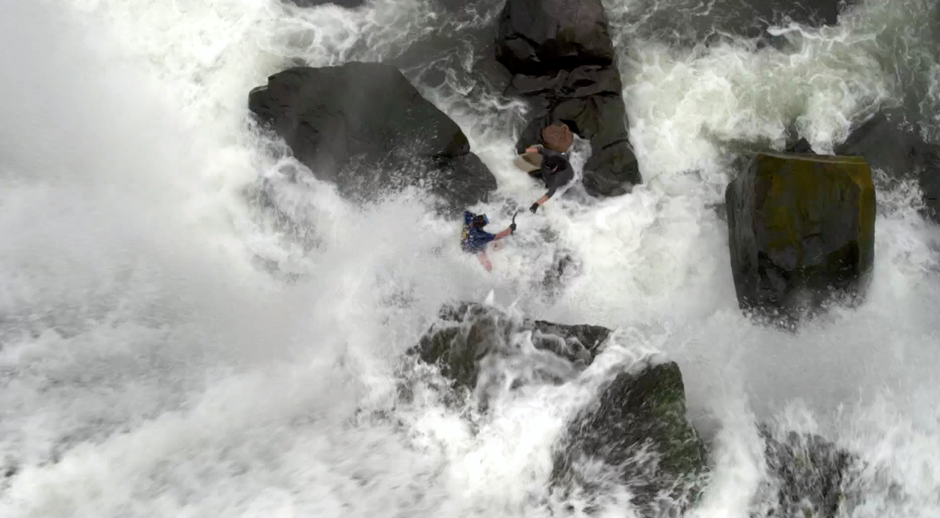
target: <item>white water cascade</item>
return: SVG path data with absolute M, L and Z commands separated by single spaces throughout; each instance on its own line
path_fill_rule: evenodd
M 287 7 L 278 0 L 0 0 L 0 269 L 0 517 L 301 517 L 578 516 L 581 506 L 550 497 L 551 449 L 566 423 L 616 364 L 658 351 L 681 366 L 692 421 L 710 444 L 711 479 L 689 517 L 751 517 L 766 470 L 756 423 L 768 420 L 787 430 L 817 433 L 862 456 L 864 495 L 849 508 L 852 517 L 940 517 L 940 227 L 921 217 L 916 183 L 879 183 L 875 268 L 871 291 L 860 308 L 839 308 L 791 333 L 754 324 L 738 311 L 728 257 L 726 223 L 715 209 L 730 178 L 724 143 L 761 140 L 782 143 L 789 120 L 823 153 L 844 139 L 856 114 L 895 100 L 918 108 L 922 123 L 935 135 L 940 118 L 940 9 L 930 0 L 866 0 L 850 8 L 833 28 L 779 27 L 793 46 L 757 48 L 740 39 L 692 48 L 670 45 L 644 26 L 646 12 L 683 8 L 680 3 L 610 0 L 606 3 L 622 71 L 631 136 L 645 180 L 631 194 L 584 204 L 568 199 L 553 200 L 540 215 L 519 215 L 519 233 L 491 255 L 493 274 L 459 251 L 456 222 L 431 213 L 422 192 L 409 191 L 360 208 L 280 156 L 248 121 L 247 93 L 296 59 L 315 66 L 393 58 L 434 31 L 470 31 L 493 22 L 503 3 L 483 1 L 457 16 L 426 0 L 377 0 L 360 9 Z M 616 341 L 576 382 L 506 393 L 484 416 L 447 405 L 433 388 L 418 383 L 412 402 L 398 400 L 399 362 L 448 299 L 486 301 L 554 322 L 596 324 L 616 329 Z M 466 72 L 475 55 L 469 46 L 439 87 L 418 89 L 459 124 L 500 183 L 492 215 L 509 199 L 526 206 L 543 191 L 513 167 L 512 119 L 524 108 L 481 89 Z M 555 294 L 540 288 L 557 250 L 576 258 L 578 269 Z M 610 503 L 592 516 L 633 516 L 609 494 Z M 278 216 L 256 201 L 263 188 Z

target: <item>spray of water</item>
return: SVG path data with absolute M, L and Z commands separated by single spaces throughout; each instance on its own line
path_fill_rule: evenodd
M 350 205 L 246 121 L 246 92 L 295 59 L 316 65 L 395 57 L 441 28 L 442 10 L 426 2 L 379 1 L 352 12 L 329 5 L 304 11 L 277 2 L 73 0 L 64 7 L 38 3 L 0 3 L 0 45 L 12 51 L 0 54 L 0 273 L 0 516 L 579 516 L 591 494 L 559 502 L 548 490 L 552 447 L 572 415 L 619 369 L 655 352 L 676 360 L 682 368 L 692 420 L 711 444 L 713 474 L 694 516 L 748 516 L 768 475 L 755 422 L 770 420 L 789 430 L 819 433 L 862 455 L 864 489 L 849 511 L 854 516 L 936 516 L 940 483 L 940 393 L 933 382 L 939 326 L 938 228 L 918 216 L 916 187 L 904 182 L 878 194 L 875 275 L 869 299 L 856 310 L 839 309 L 791 334 L 755 325 L 737 311 L 728 263 L 726 226 L 715 207 L 729 178 L 726 142 L 763 139 L 778 144 L 791 123 L 822 151 L 843 136 L 856 113 L 904 95 L 910 85 L 924 85 L 922 120 L 937 121 L 937 63 L 925 57 L 937 45 L 927 27 L 937 9 L 926 2 L 867 2 L 844 15 L 837 28 L 789 28 L 790 46 L 757 49 L 741 39 L 692 49 L 670 48 L 652 38 L 631 39 L 631 3 L 608 5 L 621 58 L 631 133 L 647 182 L 628 196 L 586 204 L 554 199 L 539 216 L 519 215 L 520 232 L 493 256 L 493 275 L 457 249 L 457 225 L 430 213 L 421 192 L 407 191 L 366 207 Z M 407 403 L 397 397 L 402 358 L 447 299 L 485 300 L 557 322 L 601 324 L 619 330 L 610 347 L 579 378 L 557 386 L 532 386 L 504 393 L 485 415 L 450 405 L 435 383 L 418 379 Z M 468 80 L 467 67 L 422 92 L 458 122 L 499 180 L 498 197 L 485 207 L 495 224 L 543 192 L 510 164 L 514 136 L 504 119 L 520 116 L 522 108 Z M 452 30 L 479 28 L 490 21 L 500 6 L 482 5 L 458 18 Z M 561 253 L 574 265 L 554 293 L 544 291 L 544 277 Z M 624 491 L 613 489 L 600 516 L 631 516 Z M 908 72 L 895 75 L 884 63 L 902 56 L 921 56 Z

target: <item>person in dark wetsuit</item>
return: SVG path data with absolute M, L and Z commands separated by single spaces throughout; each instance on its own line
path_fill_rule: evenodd
M 517 227 L 514 222 L 505 230 L 495 235 L 484 231 L 483 228 L 489 222 L 488 218 L 485 214 L 475 215 L 468 211 L 464 211 L 464 225 L 461 236 L 461 247 L 464 252 L 476 254 L 481 263 L 487 271 L 491 271 L 492 266 L 486 255 L 486 247 L 489 242 L 499 240 L 513 233 Z
M 550 149 L 546 148 L 541 145 L 536 145 L 526 149 L 526 153 L 538 152 L 542 157 L 540 169 L 536 172 L 530 173 L 531 176 L 541 178 L 548 190 L 544 195 L 532 205 L 529 210 L 534 214 L 540 206 L 546 202 L 555 194 L 556 190 L 568 184 L 574 177 L 574 172 L 573 168 L 567 159 L 566 153 L 560 153 Z

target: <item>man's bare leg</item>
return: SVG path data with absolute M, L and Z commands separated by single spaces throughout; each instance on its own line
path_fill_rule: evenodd
M 491 263 L 484 252 L 479 252 L 477 255 L 480 262 L 485 269 L 489 272 L 491 271 L 492 267 Z

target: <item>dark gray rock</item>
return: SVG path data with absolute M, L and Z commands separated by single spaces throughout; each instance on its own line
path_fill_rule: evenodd
M 817 435 L 809 435 L 790 432 L 778 438 L 767 426 L 760 426 L 759 431 L 765 442 L 765 458 L 770 476 L 761 491 L 772 500 L 767 507 L 773 510 L 773 516 L 809 516 L 827 518 L 838 516 L 847 494 L 853 485 L 853 469 L 858 461 L 857 456 Z
M 593 64 L 608 66 L 614 64 L 614 51 L 608 31 L 606 15 L 601 0 L 508 0 L 500 24 L 498 42 L 498 59 L 514 72 L 538 75 L 552 74 L 558 70 Z
M 787 153 L 804 154 L 816 154 L 809 142 L 805 138 L 801 138 L 790 141 L 789 140 L 787 144 L 785 150 Z
M 931 155 L 927 166 L 923 167 L 920 171 L 918 178 L 921 189 L 923 192 L 923 198 L 925 205 L 925 211 L 935 222 L 940 222 L 940 155 L 935 151 Z
M 582 138 L 590 140 L 593 154 L 584 166 L 583 183 L 586 193 L 595 196 L 615 196 L 629 192 L 631 186 L 642 182 L 637 162 L 629 142 L 621 81 L 602 3 L 598 0 L 508 0 L 504 9 L 497 42 L 497 58 L 514 76 L 504 94 L 525 99 L 530 106 L 531 117 L 516 143 L 517 153 L 539 142 L 542 129 L 554 123 L 565 123 Z
M 838 16 L 845 10 L 845 4 L 856 4 L 857 0 L 736 0 L 710 0 L 705 9 L 700 0 L 638 0 L 631 3 L 629 11 L 625 13 L 619 23 L 635 28 L 635 37 L 662 42 L 676 47 L 692 47 L 696 45 L 712 45 L 730 38 L 750 38 L 757 47 L 772 45 L 779 48 L 786 45 L 785 38 L 770 35 L 768 30 L 771 26 L 786 27 L 793 21 L 804 27 L 832 26 L 837 24 Z
M 595 494 L 608 494 L 611 483 L 626 485 L 634 494 L 633 502 L 648 516 L 684 509 L 698 496 L 707 468 L 707 454 L 701 440 L 686 418 L 684 385 L 678 366 L 673 362 L 644 361 L 621 373 L 600 390 L 598 398 L 577 414 L 556 446 L 551 484 L 561 491 L 585 491 Z M 487 390 L 492 386 L 519 387 L 527 382 L 558 383 L 570 380 L 590 364 L 606 343 L 611 332 L 604 327 L 589 325 L 565 325 L 514 316 L 494 308 L 474 303 L 445 304 L 438 315 L 439 319 L 408 353 L 425 363 L 436 365 L 455 387 L 481 394 L 485 406 Z M 528 377 L 502 378 L 493 375 L 503 367 L 523 364 Z M 602 462 L 607 469 L 598 475 L 596 462 Z M 526 337 L 531 337 L 532 350 L 528 347 Z
M 494 176 L 470 150 L 467 138 L 457 125 L 419 93 L 397 68 L 383 64 L 351 62 L 341 66 L 318 68 L 299 67 L 289 69 L 269 77 L 268 85 L 254 89 L 249 96 L 249 108 L 262 123 L 269 125 L 287 142 L 297 159 L 309 167 L 318 178 L 334 182 L 343 194 L 355 199 L 367 199 L 411 185 L 421 185 L 443 198 L 452 213 L 485 199 L 497 185 Z
M 873 169 L 881 170 L 893 179 L 917 179 L 923 194 L 926 207 L 926 215 L 940 222 L 940 164 L 940 146 L 929 143 L 924 140 L 915 126 L 907 123 L 902 114 L 895 110 L 883 110 L 858 123 L 845 141 L 834 149 L 837 155 L 852 155 L 863 156 Z
M 741 307 L 759 314 L 783 317 L 791 323 L 802 313 L 815 310 L 833 297 L 860 296 L 869 278 L 874 258 L 875 193 L 868 164 L 860 157 L 842 157 L 759 152 L 752 160 L 749 167 L 729 184 L 726 195 L 731 263 L 737 297 Z
M 536 377 L 544 381 L 562 381 L 559 373 L 571 373 L 590 364 L 598 350 L 607 340 L 611 331 L 600 326 L 582 325 L 564 325 L 541 321 L 519 320 L 498 309 L 475 303 L 462 302 L 443 306 L 439 313 L 439 319 L 409 352 L 428 364 L 439 365 L 442 375 L 453 380 L 456 386 L 471 389 L 476 387 L 479 374 L 485 363 L 526 356 L 517 340 L 525 333 L 531 333 L 532 343 L 536 350 L 546 353 L 532 359 Z
M 605 493 L 611 484 L 624 484 L 633 495 L 632 502 L 643 516 L 676 516 L 697 499 L 703 485 L 708 460 L 705 446 L 687 419 L 684 386 L 679 368 L 675 362 L 653 363 L 647 362 L 617 376 L 602 392 L 598 400 L 583 411 L 570 423 L 566 436 L 560 441 L 555 458 L 552 483 L 566 490 L 586 490 L 590 493 Z M 598 460 L 604 463 L 606 473 L 599 473 L 595 464 Z

